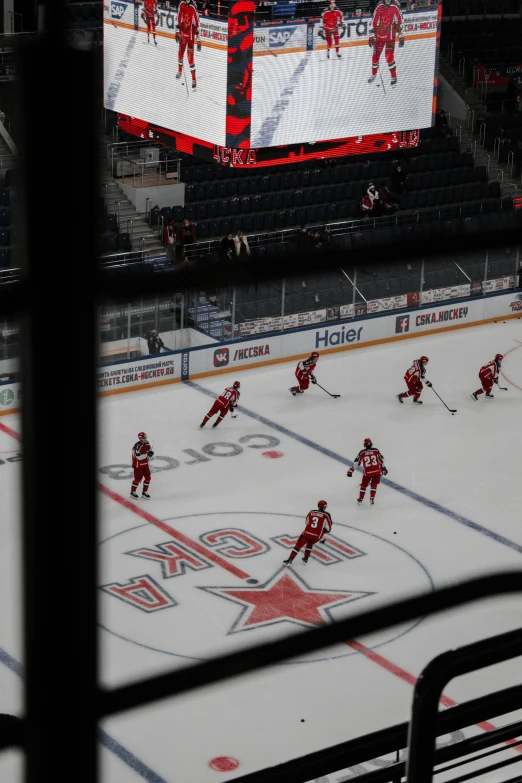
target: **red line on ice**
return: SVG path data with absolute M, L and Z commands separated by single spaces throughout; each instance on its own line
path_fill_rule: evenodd
M 4 432 L 6 434 L 12 437 L 19 442 L 23 441 L 22 440 L 21 435 L 6 425 L 1 422 L 0 423 L 0 430 Z
M 170 536 L 179 541 L 194 551 L 241 579 L 249 578 L 249 574 L 231 564 L 215 553 L 189 538 L 169 525 L 158 519 L 131 501 L 130 501 L 103 485 L 99 483 L 98 488 L 101 492 L 142 518 L 165 532 Z
M 522 387 L 520 386 L 519 386 L 508 378 L 503 369 L 502 368 L 500 373 L 502 377 L 504 377 L 506 381 L 514 387 L 521 391 L 522 391 Z M 504 357 L 511 353 L 512 352 L 521 348 L 522 348 L 522 343 L 509 350 L 504 354 Z

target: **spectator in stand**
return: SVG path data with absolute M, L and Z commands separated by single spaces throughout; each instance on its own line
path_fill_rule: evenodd
M 174 222 L 175 221 L 171 220 L 164 226 L 163 233 L 163 239 L 166 250 L 166 259 L 168 264 L 174 264 L 175 260 L 176 242 L 176 232 Z
M 322 246 L 321 235 L 319 231 L 310 231 L 309 233 L 310 239 L 310 243 L 311 247 L 315 250 L 321 250 Z
M 196 229 L 194 223 L 185 218 L 181 226 L 179 233 L 179 242 L 181 250 L 181 255 L 184 260 L 187 252 L 185 246 L 186 246 L 197 242 Z
M 227 261 L 231 261 L 236 254 L 235 240 L 234 239 L 233 232 L 229 231 L 227 236 L 222 240 L 221 245 L 221 252 L 222 260 Z
M 155 329 L 152 329 L 149 333 L 147 340 L 149 354 L 155 355 L 160 353 L 162 348 L 165 346 L 162 340 Z
M 387 185 L 381 184 L 378 191 L 379 195 L 379 200 L 384 210 L 384 214 L 390 214 L 398 209 L 398 203 L 395 201 L 391 192 Z
M 371 218 L 373 211 L 373 206 L 374 202 L 367 192 L 363 197 L 360 204 L 360 213 L 362 218 Z
M 329 225 L 325 225 L 321 228 L 320 235 L 320 239 L 322 244 L 325 249 L 332 243 L 332 236 L 331 231 Z
M 406 191 L 406 187 L 407 177 L 401 165 L 398 163 L 395 168 L 391 175 L 392 191 L 395 197 L 398 195 L 403 195 Z
M 439 129 L 444 137 L 451 136 L 451 130 L 449 126 L 448 118 L 444 110 L 440 109 L 436 114 L 435 126 Z
M 242 260 L 246 260 L 250 253 L 249 245 L 247 239 L 244 235 L 242 231 L 238 231 L 233 241 L 235 245 L 236 255 L 242 259 Z
M 208 0 L 204 0 L 201 4 L 201 16 L 208 17 L 210 13 L 210 4 Z
M 297 243 L 299 252 L 305 253 L 311 250 L 311 246 L 310 235 L 305 225 L 302 224 L 297 236 Z

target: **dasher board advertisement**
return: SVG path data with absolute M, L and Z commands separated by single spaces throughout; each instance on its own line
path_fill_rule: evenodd
M 395 0 L 380 0 L 372 16 L 346 17 L 333 2 L 326 5 L 320 20 L 266 25 L 259 24 L 255 26 L 252 102 L 251 147 L 258 148 L 298 143 L 314 143 L 326 140 L 431 127 L 435 111 L 441 7 L 403 13 Z
M 227 73 L 228 22 L 200 16 L 194 2 L 187 0 L 170 4 L 149 0 L 137 3 L 120 0 L 104 0 L 104 104 L 106 108 L 218 145 L 226 145 Z

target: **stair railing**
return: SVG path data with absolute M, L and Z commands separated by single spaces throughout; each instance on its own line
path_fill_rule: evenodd
M 114 207 L 116 216 L 117 226 L 117 227 L 119 233 L 120 227 L 120 203 L 121 202 L 118 201 L 114 202 Z
M 132 233 L 133 229 L 133 220 L 129 218 L 127 220 L 127 233 L 129 236 L 130 248 L 132 251 L 133 243 L 133 237 Z
M 150 224 L 151 204 L 151 198 L 147 196 L 145 204 L 145 218 L 148 224 L 149 222 Z
M 480 124 L 479 129 L 479 141 L 484 147 L 485 145 L 486 128 L 487 126 L 486 121 L 484 121 Z
M 490 154 L 485 154 L 483 160 L 483 164 L 484 164 L 486 168 L 487 174 L 489 177 L 490 165 L 490 158 L 491 158 Z
M 507 168 L 509 176 L 513 176 L 514 170 L 514 151 L 510 151 L 508 155 L 507 162 Z
M 496 137 L 494 141 L 493 155 L 494 155 L 496 162 L 500 161 L 499 160 L 500 154 L 501 139 L 500 137 Z

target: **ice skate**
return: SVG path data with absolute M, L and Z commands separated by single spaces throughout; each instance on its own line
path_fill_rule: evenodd
M 338 52 L 336 53 L 338 58 L 341 58 L 342 56 L 340 52 Z
M 150 499 L 150 494 L 147 492 L 143 491 L 142 494 L 142 498 L 149 499 Z
M 147 43 L 150 43 L 150 37 L 148 34 L 147 39 Z
M 290 387 L 289 390 L 292 394 L 294 396 L 296 396 L 296 391 L 295 387 Z
M 397 85 L 397 79 L 396 77 L 391 79 L 391 86 L 394 87 Z
M 218 426 L 219 422 L 215 422 L 212 426 L 214 428 L 216 428 Z
M 377 74 L 370 76 L 370 79 L 369 77 L 368 82 L 369 84 L 374 82 L 376 78 Z
M 478 396 L 476 392 L 474 392 L 470 394 L 470 397 L 476 401 L 478 401 Z
M 374 503 L 374 498 L 370 498 L 370 505 L 372 505 L 373 507 Z
M 422 406 L 423 402 L 421 400 L 414 398 L 413 401 L 413 403 L 417 404 L 421 404 Z
M 199 426 L 201 428 L 203 428 L 204 427 L 206 422 L 202 422 Z
M 360 507 L 363 501 L 361 498 L 359 498 L 357 499 L 357 503 Z
M 403 404 L 403 400 L 402 393 L 401 393 L 397 395 L 396 396 L 397 400 L 402 404 Z
M 330 51 L 328 48 L 327 53 L 327 59 L 330 59 Z
M 485 396 L 486 398 L 493 399 L 494 397 L 494 395 L 489 393 L 486 393 Z
M 154 45 L 157 46 L 157 41 L 155 37 L 154 40 Z
M 175 76 L 176 79 L 180 79 L 182 75 L 182 73 L 178 71 Z
M 130 496 L 136 499 L 138 499 L 138 495 L 135 491 L 131 491 L 130 495 L 132 495 Z
M 288 558 L 288 559 L 283 561 L 283 564 L 287 566 L 293 565 L 292 564 L 293 561 L 292 558 Z
M 308 563 L 308 560 L 309 558 L 305 556 L 302 559 L 303 563 L 306 564 Z
M 195 90 L 196 88 L 196 80 L 193 80 L 192 83 L 192 89 Z

